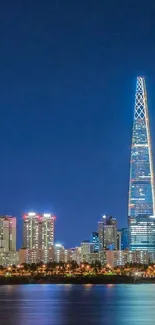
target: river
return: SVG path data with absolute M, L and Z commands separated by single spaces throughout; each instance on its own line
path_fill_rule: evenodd
M 0 287 L 0 325 L 102 325 L 150 325 L 155 324 L 155 284 L 130 284 L 128 285 L 42 285 L 8 285 Z

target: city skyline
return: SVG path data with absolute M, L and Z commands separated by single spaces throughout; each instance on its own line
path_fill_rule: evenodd
M 56 231 L 64 244 L 71 247 L 74 243 L 78 244 L 81 238 L 88 237 L 93 230 L 97 219 L 103 213 L 112 215 L 117 218 L 119 227 L 127 225 L 127 199 L 132 124 L 136 75 L 144 75 L 147 80 L 150 116 L 152 120 L 151 125 L 155 119 L 154 105 L 155 101 L 154 87 L 155 83 L 154 48 L 155 31 L 148 19 L 154 11 L 153 3 L 149 8 L 147 3 L 142 2 L 139 9 L 139 3 L 133 2 L 128 7 L 124 1 L 116 5 L 99 0 L 91 3 L 67 0 L 67 5 L 62 1 L 54 1 L 46 3 L 46 7 L 42 2 L 37 3 L 37 11 L 35 1 L 21 3 L 9 1 L 3 4 L 1 14 L 1 38 L 2 50 L 0 54 L 1 73 L 0 78 L 1 89 L 0 102 L 1 111 L 0 146 L 1 151 L 0 170 L 0 180 L 2 187 L 0 202 L 0 213 L 18 216 L 17 222 L 19 235 L 18 246 L 22 243 L 22 220 L 21 215 L 26 211 L 33 211 L 52 212 L 57 216 L 56 225 Z M 154 151 L 155 137 L 154 127 L 151 131 Z M 75 234 L 71 229 L 76 229 Z M 67 224 L 68 228 L 64 231 Z
M 150 178 L 151 182 L 152 204 L 150 209 L 150 215 L 153 215 L 154 205 L 153 194 L 154 190 L 153 171 L 153 166 L 152 155 L 150 135 L 150 129 L 146 129 L 144 126 L 146 126 L 149 128 L 149 122 L 147 102 L 147 97 L 146 90 L 145 81 L 144 77 L 137 77 L 136 88 L 135 105 L 134 114 L 133 130 L 132 143 L 131 157 L 130 168 L 130 179 L 128 209 L 128 216 L 132 210 L 132 201 L 133 199 L 131 194 L 132 190 L 133 181 L 132 179 L 133 175 L 137 169 L 133 167 L 134 165 L 133 161 L 136 154 L 137 146 L 138 141 L 139 143 L 139 133 L 142 139 L 142 142 L 148 141 L 149 145 L 147 147 L 144 143 L 144 148 L 140 148 L 142 155 L 149 156 L 149 161 L 145 164 L 147 168 L 144 167 L 140 172 L 146 174 L 146 169 L 150 176 L 148 178 L 148 183 Z M 18 235 L 17 239 L 17 248 L 21 247 L 23 242 L 23 233 L 20 239 Z M 66 245 L 69 246 L 66 242 L 64 243 L 60 238 L 59 234 L 57 232 L 56 239 L 57 237 L 57 242 L 61 242 Z M 137 134 L 137 123 L 140 119 L 140 127 Z M 119 223 L 119 228 L 126 226 L 127 222 L 124 224 Z M 96 213 L 96 219 L 98 222 L 102 215 L 101 213 L 99 217 Z M 79 241 L 85 238 L 89 238 L 90 233 L 81 239 L 81 235 Z M 91 231 L 97 231 L 97 228 L 94 227 Z M 18 227 L 19 218 L 17 215 L 17 225 Z M 45 206 L 43 211 L 48 211 Z M 141 107 L 141 100 L 143 103 L 143 107 Z M 108 210 L 107 216 L 111 214 Z M 134 162 L 137 163 L 137 157 Z M 135 215 L 131 212 L 131 216 Z M 142 159 L 139 163 L 140 164 L 142 163 Z M 114 213 L 113 217 L 117 216 Z M 144 108 L 144 101 L 146 105 Z M 136 102 L 137 98 L 139 102 Z M 143 184 L 143 181 L 139 182 Z M 143 197 L 145 195 L 143 192 Z M 147 185 L 145 184 L 144 188 Z M 143 131 L 141 134 L 141 130 Z M 137 201 L 135 205 L 136 207 Z M 144 213 L 146 212 L 144 209 Z M 46 215 L 49 213 L 45 213 Z M 74 246 L 74 244 L 70 246 Z M 141 195 L 142 193 L 138 194 Z M 146 184 L 146 178 L 145 181 Z M 35 214 L 35 212 L 32 213 Z M 144 191 L 145 193 L 145 188 Z M 150 198 L 150 193 L 149 196 Z M 61 219 L 60 222 L 61 224 Z M 20 241 L 20 246 L 19 244 Z

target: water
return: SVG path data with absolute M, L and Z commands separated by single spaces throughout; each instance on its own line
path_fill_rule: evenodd
M 148 324 L 151 325 L 155 323 L 155 285 L 148 284 L 134 285 L 129 285 L 98 285 L 94 286 L 84 285 L 30 285 L 8 286 L 0 286 L 0 325 L 84 325 L 140 325 Z

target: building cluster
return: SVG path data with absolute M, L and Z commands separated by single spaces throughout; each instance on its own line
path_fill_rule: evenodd
M 76 261 L 78 264 L 83 263 L 94 263 L 99 261 L 103 265 L 118 266 L 122 266 L 128 263 L 137 263 L 144 264 L 155 263 L 155 191 L 152 154 L 146 89 L 144 77 L 137 77 L 134 116 L 130 168 L 128 212 L 128 228 L 117 229 L 117 220 L 112 217 L 103 216 L 99 222 L 97 231 L 92 233 L 90 240 L 84 240 L 79 247 L 68 249 L 59 244 L 55 244 L 55 217 L 51 214 L 30 212 L 23 216 L 24 233 L 23 247 L 16 252 L 16 218 L 7 216 L 0 216 L 0 265 L 6 266 L 11 264 L 32 263 L 66 262 Z
M 51 214 L 41 214 L 33 212 L 23 215 L 23 247 L 16 251 L 16 218 L 9 216 L 0 216 L 0 265 L 6 266 L 13 265 L 38 263 L 42 262 L 46 264 L 51 262 L 61 263 L 68 263 L 74 261 L 79 265 L 82 263 L 96 264 L 94 263 L 99 262 L 103 265 L 108 265 L 112 267 L 122 266 L 128 263 L 132 263 L 149 264 L 150 261 L 153 261 L 154 255 L 145 250 L 129 250 L 128 228 L 124 228 L 120 230 L 117 230 L 117 220 L 112 217 L 103 216 L 98 223 L 98 231 L 91 234 L 90 239 L 82 241 L 80 246 L 75 248 L 65 249 L 63 245 L 59 244 L 55 244 L 54 237 L 55 239 L 55 217 Z

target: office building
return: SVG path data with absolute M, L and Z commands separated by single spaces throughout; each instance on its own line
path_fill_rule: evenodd
M 145 81 L 143 77 L 137 77 L 136 89 L 135 102 L 134 115 L 133 130 L 131 152 L 130 170 L 129 193 L 128 216 L 131 218 L 129 224 L 129 245 L 131 250 L 136 249 L 140 250 L 144 245 L 146 250 L 154 249 L 153 244 L 152 233 L 151 236 L 145 235 L 149 226 L 150 229 L 150 220 L 147 218 L 155 215 L 155 203 L 154 178 L 150 132 L 149 120 L 147 100 L 147 95 L 146 90 Z M 145 243 L 144 237 L 148 236 L 147 237 L 147 242 Z M 134 228 L 134 234 L 132 233 Z
M 11 216 L 0 216 L 0 248 L 3 248 L 5 252 L 9 252 L 10 251 L 15 252 L 16 250 L 16 218 Z
M 121 231 L 121 249 L 124 250 L 128 249 L 129 247 L 129 232 L 128 228 L 122 228 Z
M 75 247 L 72 254 L 72 260 L 75 261 L 79 266 L 81 262 L 81 247 Z
M 122 245 L 122 232 L 123 231 L 119 230 L 117 232 L 117 250 L 121 250 L 122 248 L 121 249 Z
M 98 252 L 99 250 L 99 239 L 98 232 L 93 232 L 91 235 L 91 243 L 93 244 L 93 248 L 94 252 Z
M 98 222 L 98 227 L 99 245 L 99 251 L 101 251 L 104 249 L 111 249 L 109 250 L 117 249 L 117 223 L 116 218 L 103 216 L 101 220 L 101 221 Z
M 81 261 L 82 263 L 87 262 L 87 255 L 93 252 L 94 244 L 92 243 L 88 240 L 84 240 L 81 244 Z
M 138 250 L 142 250 L 150 252 L 155 253 L 155 217 L 153 216 L 148 216 L 140 214 L 141 215 L 139 215 L 135 217 L 129 217 L 129 235 L 130 249 L 131 251 Z

